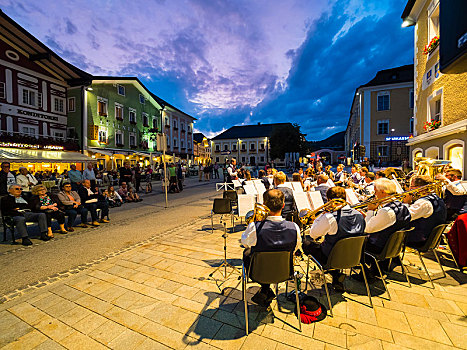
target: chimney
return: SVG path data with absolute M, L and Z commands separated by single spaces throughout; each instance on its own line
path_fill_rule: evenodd
M 257 125 L 261 125 L 261 122 L 258 122 Z

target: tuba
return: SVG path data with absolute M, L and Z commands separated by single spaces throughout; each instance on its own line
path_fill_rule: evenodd
M 270 211 L 268 207 L 263 204 L 256 203 L 255 206 L 254 210 L 249 211 L 245 216 L 245 220 L 247 225 L 248 225 L 253 222 L 264 221 L 267 217 L 268 216 Z
M 299 213 L 299 219 L 302 224 L 306 226 L 311 225 L 319 214 L 323 212 L 333 212 L 339 210 L 347 204 L 347 203 L 344 199 L 336 198 L 329 201 L 325 204 L 321 206 L 314 210 L 306 209 L 302 209 Z

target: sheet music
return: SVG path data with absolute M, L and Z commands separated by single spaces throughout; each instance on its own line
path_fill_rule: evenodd
M 467 194 L 467 181 L 461 181 L 461 184 L 464 189 L 464 193 L 465 191 Z
M 268 177 L 268 180 L 271 186 L 269 187 L 273 186 L 273 178 L 272 177 Z
M 254 210 L 255 202 L 255 196 L 253 195 L 245 194 L 241 194 L 239 195 L 238 196 L 238 212 L 240 217 L 244 217 L 249 211 Z
M 284 185 L 285 186 L 289 188 L 293 191 L 294 190 L 291 182 L 285 182 Z
M 293 189 L 294 192 L 303 192 L 303 190 L 302 186 L 300 182 L 291 182 Z
M 325 204 L 324 203 L 321 194 L 319 191 L 314 191 L 312 192 L 307 192 L 309 198 L 310 206 L 311 204 L 311 209 L 314 210 Z
M 243 190 L 244 189 L 246 194 L 253 195 L 255 196 L 259 193 L 256 190 L 256 189 L 253 184 L 247 184 L 243 186 Z
M 297 208 L 298 211 L 300 211 L 304 209 L 310 209 L 311 211 L 311 208 L 307 193 L 302 191 L 303 192 L 298 192 L 294 191 L 294 198 Z
M 255 182 L 254 184 L 258 194 L 263 194 L 266 190 L 266 189 L 263 183 L 260 181 L 259 183 Z
M 346 201 L 351 205 L 355 205 L 359 203 L 359 201 L 357 197 L 355 192 L 352 189 L 348 188 L 346 190 L 345 188 L 346 196 Z
M 326 184 L 330 187 L 335 187 L 335 186 L 334 182 L 330 179 L 329 178 Z
M 396 192 L 399 194 L 404 192 L 399 182 L 395 179 L 391 179 L 391 181 L 395 184 L 396 188 Z
M 251 185 L 255 186 L 254 185 L 254 181 L 252 180 L 248 180 L 244 181 L 244 184 Z
M 235 188 L 242 187 L 241 183 L 239 182 L 241 181 L 234 179 L 236 180 L 232 180 L 232 184 L 233 183 Z

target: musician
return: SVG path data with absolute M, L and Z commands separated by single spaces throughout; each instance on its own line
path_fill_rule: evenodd
M 236 165 L 236 159 L 232 158 L 228 167 L 227 168 L 227 174 L 228 172 L 227 181 L 230 183 L 234 180 L 238 178 L 237 174 Z
M 325 265 L 329 254 L 336 243 L 341 239 L 353 236 L 359 236 L 364 234 L 365 226 L 365 221 L 362 214 L 348 205 L 345 205 L 343 208 L 333 213 L 324 213 L 317 217 L 310 229 L 309 234 L 302 246 L 303 253 L 311 255 L 323 265 Z M 339 271 L 330 271 L 333 278 L 332 285 L 336 291 L 344 291 L 343 282 L 346 276 Z M 328 201 L 337 198 L 346 199 L 345 188 L 335 186 L 329 189 L 327 193 Z M 320 244 L 312 240 L 324 236 L 324 241 Z
M 430 193 L 423 196 L 412 203 L 413 197 L 409 195 L 405 197 L 404 202 L 410 204 L 409 209 L 411 216 L 411 225 L 415 228 L 408 234 L 407 244 L 412 247 L 422 247 L 434 227 L 441 224 L 445 223 L 447 215 L 446 206 L 443 200 L 434 193 Z M 416 175 L 411 178 L 409 191 L 411 190 L 425 186 L 432 182 L 429 176 L 423 175 Z
M 285 197 L 283 192 L 278 189 L 272 189 L 265 192 L 263 196 L 264 204 L 270 211 L 268 216 L 265 221 L 250 223 L 245 231 L 242 235 L 241 242 L 246 248 L 243 254 L 243 260 L 247 271 L 249 270 L 250 258 L 251 254 L 255 252 L 270 251 L 288 251 L 293 252 L 299 249 L 301 242 L 300 228 L 294 223 L 289 221 L 285 221 L 281 215 L 281 212 L 285 205 Z M 252 301 L 262 306 L 268 307 L 275 295 L 268 284 L 262 284 L 260 290 L 252 297 Z
M 350 179 L 349 179 L 351 183 L 355 184 L 355 185 L 360 183 L 361 178 L 356 166 L 352 166 L 351 171 L 351 175 Z
M 362 190 L 363 195 L 367 196 L 371 196 L 374 195 L 375 191 L 374 183 L 375 179 L 375 174 L 372 172 L 367 172 L 365 178 L 365 185 Z
M 287 178 L 285 174 L 281 171 L 274 174 L 273 179 L 274 184 L 276 189 L 282 191 L 285 197 L 285 205 L 282 211 L 282 217 L 285 219 L 291 220 L 292 213 L 296 210 L 295 205 L 294 197 L 293 196 L 293 192 L 290 188 L 285 185 L 285 182 Z
M 380 170 L 381 171 L 377 171 L 375 174 L 375 178 L 378 179 L 382 178 L 386 178 L 386 177 L 384 172 Z
M 437 180 L 441 180 L 445 182 L 446 186 L 445 185 L 444 200 L 446 205 L 447 211 L 447 221 L 455 220 L 458 215 L 462 214 L 467 213 L 467 193 L 461 182 L 462 178 L 462 171 L 455 169 L 448 169 L 445 175 L 439 174 L 436 177 Z
M 263 184 L 267 191 L 271 186 L 271 185 L 269 181 L 267 176 L 266 175 L 265 171 L 261 169 L 258 173 L 258 179 L 260 179 L 261 180 Z
M 381 252 L 390 236 L 395 232 L 404 229 L 410 224 L 411 216 L 408 207 L 399 201 L 395 200 L 384 205 L 378 211 L 378 204 L 368 204 L 368 210 L 365 217 L 366 226 L 364 232 L 369 234 L 365 250 L 372 253 L 378 254 Z M 390 179 L 382 178 L 374 181 L 375 199 L 382 200 L 397 193 L 396 185 Z M 367 262 L 370 265 L 366 276 L 370 279 L 378 273 L 371 257 Z M 363 280 L 363 276 L 357 279 Z
M 336 185 L 340 185 L 344 182 L 345 176 L 344 170 L 344 166 L 343 164 L 339 164 L 337 167 L 335 175 L 335 179 L 334 181 Z
M 366 184 L 365 179 L 368 172 L 368 168 L 364 167 L 361 167 L 359 173 L 360 175 L 360 179 L 359 184 L 361 187 L 362 189 Z
M 330 187 L 331 186 L 327 185 L 328 179 L 329 179 L 327 175 L 323 174 L 319 175 L 318 174 L 317 183 L 317 187 L 313 188 L 316 190 L 314 191 L 319 191 L 323 200 L 323 201 L 325 204 L 328 200 L 326 196 L 326 194 Z

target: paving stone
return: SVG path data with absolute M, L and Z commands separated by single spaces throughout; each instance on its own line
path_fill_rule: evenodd
M 412 330 L 413 335 L 420 337 L 449 345 L 452 345 L 451 341 L 437 320 L 432 319 L 416 315 L 413 315 L 409 313 L 404 313 L 409 323 Z
M 377 321 L 379 326 L 385 328 L 405 333 L 412 334 L 411 330 L 404 313 L 402 312 L 384 308 L 380 307 L 375 307 L 375 312 Z
M 88 334 L 109 320 L 102 316 L 95 313 L 91 313 L 91 314 L 86 316 L 82 319 L 74 324 L 73 323 L 73 328 L 79 331 L 84 334 Z
M 67 348 L 71 350 L 76 349 L 76 350 L 87 349 L 97 349 L 95 350 L 103 349 L 107 349 L 107 347 L 101 344 L 89 337 L 79 332 L 74 332 L 68 336 L 60 341 L 60 344 Z
M 394 339 L 395 345 L 401 345 L 412 349 L 435 350 L 442 350 L 453 349 L 452 346 L 442 344 L 428 340 L 408 334 L 402 333 L 395 331 L 392 332 Z
M 224 324 L 215 335 L 211 341 L 210 344 L 216 347 L 226 350 L 233 350 L 240 349 L 246 339 L 245 334 L 245 330 L 234 327 Z
M 17 340 L 33 330 L 33 329 L 30 325 L 20 320 L 17 322 L 12 323 L 6 330 L 0 333 L 0 347 L 2 347 L 12 342 Z
M 446 322 L 442 322 L 441 324 L 454 346 L 464 349 L 467 349 L 467 324 L 466 322 L 465 326 L 454 324 Z
M 56 342 L 50 339 L 49 339 L 47 340 L 36 347 L 35 346 L 34 350 L 62 350 L 67 349 Z
M 15 340 L 14 342 L 11 342 L 1 349 L 3 350 L 24 349 L 30 349 L 34 348 L 39 345 L 48 340 L 46 336 L 35 330 L 31 330 L 33 331 L 29 332 Z
M 88 336 L 107 346 L 113 340 L 125 331 L 125 327 L 113 321 L 108 320 L 89 333 Z
M 43 333 L 55 341 L 59 342 L 63 339 L 70 335 L 74 330 L 62 322 L 51 317 L 46 317 L 41 319 L 41 321 L 35 325 L 35 329 L 36 328 Z
M 109 347 L 117 350 L 121 349 L 122 350 L 139 349 L 141 344 L 148 338 L 136 332 L 127 329 L 109 343 Z
M 273 340 L 266 338 L 263 337 L 256 334 L 250 334 L 246 339 L 241 349 L 245 349 L 246 350 L 250 349 L 261 350 L 273 350 L 276 348 L 277 342 Z M 323 348 L 324 350 L 324 345 Z
M 75 305 L 72 309 L 63 314 L 58 317 L 61 321 L 68 325 L 72 326 L 84 318 L 92 314 L 92 312 L 87 309 L 80 306 Z

